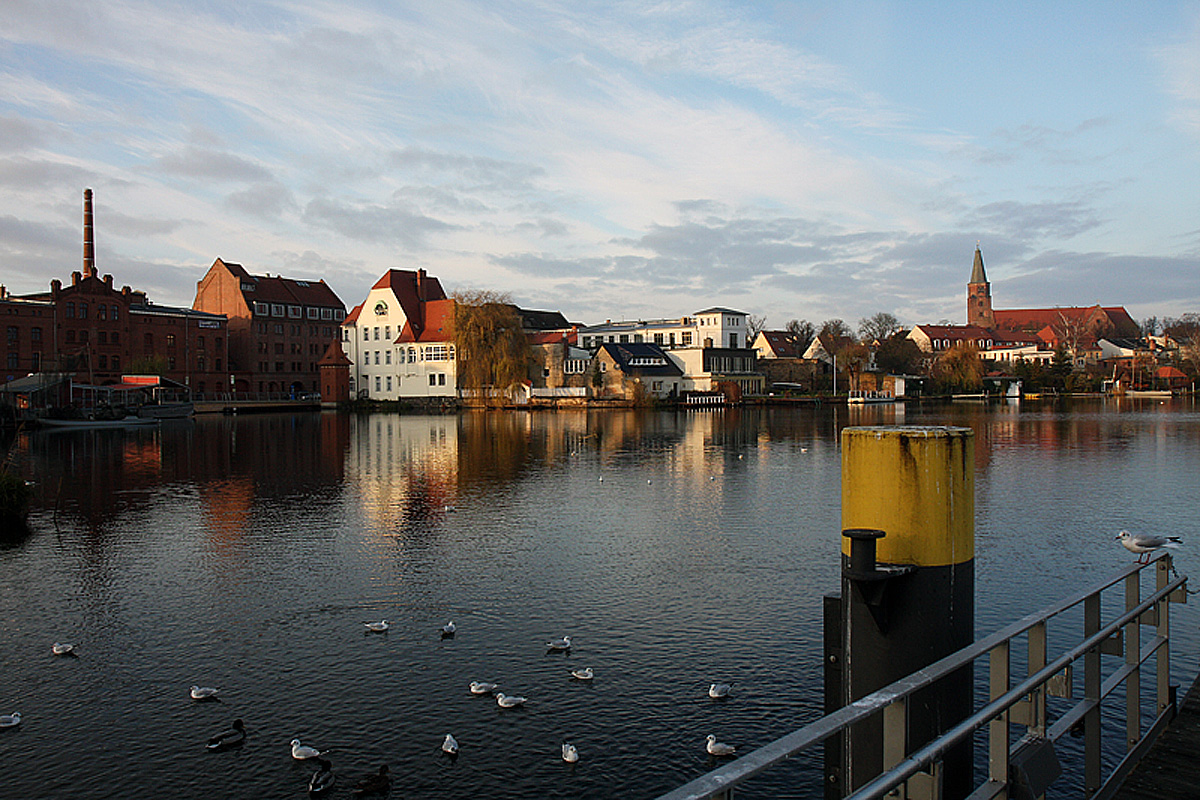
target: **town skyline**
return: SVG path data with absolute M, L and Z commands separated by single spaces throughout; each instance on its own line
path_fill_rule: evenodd
M 1136 10 L 1112 3 L 949 10 L 939 4 L 801 7 L 708 3 L 642 6 L 453 3 L 392 8 L 314 3 L 208 4 L 201 9 L 161 2 L 118 2 L 90 8 L 82 22 L 69 3 L 15 3 L 0 47 L 0 264 L 11 293 L 36 293 L 80 264 L 80 196 L 85 185 L 96 190 L 96 268 L 166 304 L 190 307 L 200 278 L 217 257 L 242 264 L 252 273 L 324 280 L 351 308 L 384 269 L 425 269 L 455 289 L 507 292 L 519 306 L 559 310 L 576 323 L 677 316 L 719 303 L 762 318 L 774 329 L 792 319 L 856 321 L 885 310 L 907 325 L 963 320 L 964 289 L 976 243 L 981 243 L 999 308 L 1125 305 L 1135 318 L 1177 316 L 1200 308 L 1200 200 L 1194 191 L 1200 124 L 1200 9 L 1181 3 Z

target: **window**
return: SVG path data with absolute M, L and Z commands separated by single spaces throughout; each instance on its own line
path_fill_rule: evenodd
M 333 310 L 328 308 L 321 308 L 321 315 L 322 319 L 328 320 L 334 317 Z
M 41 353 L 37 352 L 33 352 L 31 356 L 31 371 L 36 372 L 40 371 L 41 363 Z
M 385 365 L 391 365 L 392 361 L 392 352 L 389 350 L 385 352 Z
M 89 332 L 86 330 L 80 330 L 79 333 L 79 342 L 84 343 L 88 342 L 89 336 Z
M 654 343 L 660 345 L 664 344 L 664 335 L 661 333 L 655 333 L 653 337 Z
M 417 352 L 415 348 L 410 347 L 408 350 L 408 357 L 407 359 L 408 363 L 415 363 L 417 360 Z
M 438 377 L 434 374 L 430 374 L 429 377 L 429 385 L 432 386 L 436 386 L 436 377 Z
M 446 375 L 443 373 L 438 373 L 438 381 L 439 385 L 444 386 L 446 383 Z
M 31 330 L 31 335 L 30 337 L 32 342 L 42 342 L 42 337 L 43 331 L 41 327 L 33 327 Z
M 257 301 L 253 303 L 253 314 L 265 316 L 269 314 L 269 304 Z
M 423 360 L 428 361 L 444 361 L 449 360 L 452 356 L 452 348 L 447 345 L 432 345 L 423 349 Z
M 629 338 L 628 334 L 621 334 L 619 338 L 620 343 L 627 343 L 629 342 Z
M 67 302 L 65 308 L 65 318 L 75 318 L 75 306 L 74 302 Z
M 690 331 L 686 331 L 681 334 L 681 341 L 682 345 L 686 346 L 690 346 L 692 342 L 692 334 Z
M 307 315 L 306 313 L 308 319 L 319 319 L 320 315 L 320 310 L 315 307 L 308 307 L 307 310 Z
M 100 354 L 98 357 L 98 368 L 102 370 L 107 370 L 107 356 L 104 354 Z
M 107 332 L 102 330 L 98 332 L 98 344 L 107 344 Z
M 69 344 L 74 343 L 76 338 L 74 330 L 66 330 L 66 342 Z
M 387 376 L 386 381 L 386 390 L 391 393 L 392 390 L 392 376 Z
M 380 329 L 378 326 L 374 327 L 374 339 L 378 341 L 380 338 Z
M 111 358 L 111 367 L 113 371 L 118 371 L 120 368 L 120 357 L 114 354 Z
M 205 340 L 204 336 L 197 336 L 197 349 L 203 351 L 205 348 Z
M 113 344 L 118 344 L 120 334 L 116 331 L 112 331 L 110 337 L 110 342 Z
M 18 328 L 15 326 L 8 326 L 6 331 L 7 341 L 9 345 L 13 345 L 17 343 L 18 339 Z
M 365 328 L 363 330 L 364 336 L 363 338 L 365 342 L 370 340 L 370 333 L 369 329 Z
M 276 324 L 273 326 L 273 330 L 276 335 L 283 335 L 284 331 L 284 326 L 281 324 Z
M 79 319 L 88 319 L 88 304 L 83 302 L 79 303 Z
M 375 390 L 377 393 L 381 391 L 381 378 L 377 375 L 375 378 Z
M 384 326 L 384 339 L 390 341 L 391 337 L 390 330 L 390 326 Z
M 204 356 L 198 356 L 196 361 L 197 367 L 197 371 L 202 372 L 206 371 L 206 360 Z
M 97 311 L 97 316 L 99 320 L 106 320 L 107 316 L 106 312 L 107 308 L 104 304 L 98 304 Z
M 374 351 L 374 361 L 375 365 L 379 365 L 380 363 L 380 351 Z
M 170 370 L 176 370 L 176 357 L 168 357 L 168 366 Z
M 275 372 L 284 372 L 284 363 L 281 361 L 277 361 L 275 364 Z
M 734 333 L 730 333 L 730 348 L 734 349 L 738 348 L 738 334 Z
M 111 320 L 115 321 L 118 320 L 119 310 L 117 305 L 111 305 Z
M 295 305 L 289 305 L 287 309 L 287 314 L 289 318 L 302 318 L 302 310 L 301 306 Z
M 282 317 L 285 313 L 283 304 L 271 304 L 271 316 Z

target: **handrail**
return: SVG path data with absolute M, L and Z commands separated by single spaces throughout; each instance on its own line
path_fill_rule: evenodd
M 874 715 L 895 702 L 933 684 L 1062 613 L 1088 601 L 1151 565 L 1167 559 L 1162 568 L 1173 570 L 1168 553 L 1158 553 L 1146 564 L 1129 564 L 1107 580 L 1066 597 L 860 699 L 661 796 L 657 800 L 698 800 L 719 796 L 730 797 L 734 786 L 781 762 Z M 912 753 L 849 796 L 857 800 L 880 797 L 901 784 L 996 717 L 1003 714 L 1084 655 L 1097 650 L 1118 631 L 1138 620 L 1187 584 L 1184 576 L 1163 583 L 1152 595 L 1095 632 L 932 741 Z M 1135 666 L 1145 662 L 1163 646 L 1166 636 L 1160 636 L 1139 655 Z M 1100 695 L 1105 696 L 1115 687 L 1110 687 Z

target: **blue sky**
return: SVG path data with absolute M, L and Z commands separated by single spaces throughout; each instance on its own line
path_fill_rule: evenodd
M 683 315 L 718 303 L 764 317 L 771 328 L 795 319 L 856 321 L 884 310 L 906 323 L 961 321 L 975 242 L 981 243 L 997 308 L 1124 304 L 1137 319 L 1200 311 L 1200 3 L 645 2 L 294 2 L 6 0 L 0 39 L 0 280 L 16 293 L 40 291 L 80 265 L 82 189 L 95 189 L 97 268 L 167 304 L 191 305 L 196 283 L 216 257 L 244 264 L 251 272 L 325 279 L 350 307 L 387 268 L 425 268 L 449 289 L 494 289 L 526 307 L 560 310 L 577 322 Z

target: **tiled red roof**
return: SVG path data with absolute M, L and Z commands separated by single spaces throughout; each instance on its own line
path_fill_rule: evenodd
M 424 304 L 424 325 L 420 331 L 415 331 L 411 317 L 407 320 L 396 340 L 397 343 L 414 342 L 439 342 L 452 341 L 454 337 L 454 319 L 455 301 L 450 298 L 429 301 Z
M 348 314 L 342 324 L 350 325 L 356 322 L 363 308 L 363 304 L 360 303 L 354 307 L 352 311 Z
M 269 275 L 257 276 L 249 274 L 241 264 L 219 260 L 235 276 L 242 282 L 254 284 L 255 289 L 250 292 L 242 291 L 248 303 L 254 301 L 292 305 L 298 305 L 344 309 L 344 304 L 323 279 L 315 281 L 300 280 Z
M 317 362 L 318 366 L 345 366 L 353 363 L 346 355 L 338 338 L 334 338 L 323 357 Z
M 801 358 L 803 354 L 801 350 L 795 346 L 792 336 L 786 331 L 764 331 L 760 332 L 776 357 L 785 358 Z

